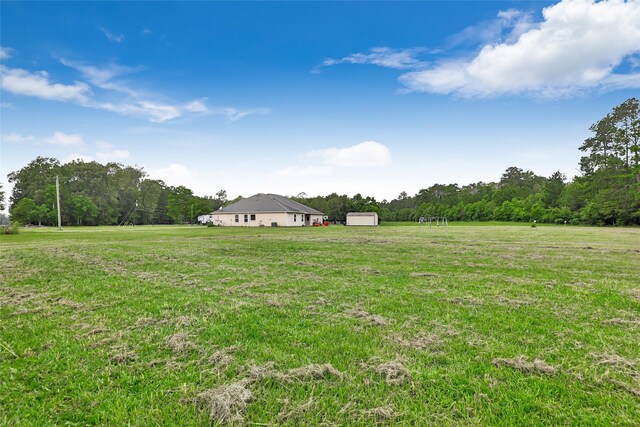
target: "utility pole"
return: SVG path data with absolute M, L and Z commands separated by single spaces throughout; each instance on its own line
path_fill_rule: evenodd
M 61 216 L 60 205 L 59 186 L 59 179 L 57 174 L 56 176 L 56 188 L 57 208 L 58 228 L 58 230 L 62 230 L 61 223 Z

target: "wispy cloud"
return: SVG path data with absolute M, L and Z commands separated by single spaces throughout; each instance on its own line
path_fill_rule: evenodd
M 302 158 L 316 160 L 316 164 L 294 165 L 282 168 L 274 172 L 272 176 L 281 177 L 303 177 L 326 176 L 330 175 L 338 169 L 357 169 L 378 168 L 388 165 L 391 161 L 391 154 L 389 149 L 384 145 L 375 141 L 364 141 L 364 142 L 345 147 L 334 147 L 311 151 L 304 154 Z
M 35 141 L 35 137 L 32 135 L 24 135 L 16 133 L 10 133 L 8 134 L 4 134 L 0 136 L 0 140 L 4 142 L 15 143 L 26 142 L 30 142 Z
M 123 34 L 116 34 L 105 28 L 101 27 L 99 27 L 99 29 L 110 42 L 119 43 L 124 42 L 125 38 Z
M 133 89 L 124 82 L 115 80 L 123 76 L 141 71 L 143 67 L 127 67 L 122 65 L 111 63 L 99 67 L 81 62 L 61 58 L 60 62 L 64 65 L 80 72 L 83 77 L 89 81 L 92 85 L 105 90 L 110 90 L 123 93 L 135 97 L 141 96 L 140 91 Z
M 67 134 L 63 132 L 57 131 L 52 135 L 53 136 L 42 139 L 42 142 L 53 145 L 68 146 L 82 146 L 85 144 L 84 140 L 82 136 L 78 134 Z
M 280 177 L 291 177 L 314 176 L 329 176 L 333 172 L 334 168 L 327 166 L 314 166 L 310 165 L 304 166 L 300 166 L 294 165 L 277 170 L 273 175 Z
M 0 65 L 0 85 L 3 90 L 19 95 L 31 96 L 49 100 L 66 101 L 73 101 L 83 103 L 87 101 L 91 91 L 90 86 L 83 82 L 74 82 L 74 84 L 68 85 L 51 82 L 47 71 L 41 71 L 33 73 L 23 69 L 15 68 L 10 68 Z
M 13 50 L 13 49 L 5 47 L 0 46 L 0 60 L 5 60 L 10 58 L 12 54 Z
M 116 162 L 124 160 L 130 157 L 130 151 L 121 149 L 116 149 L 112 144 L 105 142 L 97 142 L 98 150 L 99 150 L 96 154 L 96 160 L 103 163 L 108 162 Z
M 62 64 L 79 72 L 88 83 L 75 81 L 73 85 L 50 82 L 49 74 L 45 71 L 35 72 L 0 65 L 0 72 L 2 79 L 2 89 L 15 94 L 52 100 L 73 102 L 82 106 L 111 112 L 127 116 L 141 117 L 155 123 L 161 123 L 187 116 L 218 115 L 224 116 L 228 121 L 236 121 L 249 115 L 260 114 L 267 114 L 271 111 L 265 108 L 247 109 L 240 109 L 232 107 L 213 107 L 207 105 L 207 98 L 201 98 L 182 103 L 164 99 L 162 96 L 141 90 L 125 78 L 130 75 L 143 71 L 143 67 L 129 67 L 113 63 L 100 66 L 63 58 L 59 58 Z
M 335 147 L 311 151 L 306 156 L 310 158 L 317 158 L 327 165 L 341 167 L 364 168 L 386 166 L 391 160 L 391 154 L 389 149 L 384 145 L 375 141 L 366 141 L 361 143 L 346 147 L 340 148 Z
M 426 64 L 419 56 L 435 52 L 433 50 L 422 48 L 395 49 L 387 47 L 378 47 L 370 49 L 368 53 L 355 53 L 345 57 L 337 59 L 331 58 L 326 59 L 312 71 L 317 73 L 321 68 L 333 66 L 341 64 L 366 64 L 375 65 L 387 68 L 398 69 L 410 69 L 417 68 Z

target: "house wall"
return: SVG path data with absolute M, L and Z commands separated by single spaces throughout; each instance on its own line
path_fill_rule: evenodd
M 278 226 L 298 226 L 311 225 L 315 218 L 322 220 L 322 215 L 310 215 L 310 221 L 305 223 L 305 214 L 279 213 L 264 213 L 255 213 L 255 220 L 251 220 L 251 213 L 247 213 L 248 217 L 248 222 L 244 222 L 244 214 L 224 213 L 212 214 L 214 225 L 229 226 L 252 227 L 257 227 L 261 226 L 270 227 L 272 222 L 276 222 Z M 235 215 L 238 215 L 239 222 L 235 223 Z
M 351 226 L 378 226 L 378 220 L 377 215 L 347 215 L 347 220 L 346 225 Z

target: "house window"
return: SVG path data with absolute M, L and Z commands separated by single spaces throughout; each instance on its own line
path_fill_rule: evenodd
M 249 218 L 248 214 L 244 214 L 244 222 L 246 223 L 248 222 L 248 218 Z
M 294 222 L 296 222 L 297 215 L 295 213 L 294 216 Z
M 256 219 L 256 215 L 255 214 L 251 214 L 250 216 L 250 220 L 253 221 L 257 220 Z
M 239 221 L 239 216 L 237 213 L 235 216 L 235 222 L 238 223 Z

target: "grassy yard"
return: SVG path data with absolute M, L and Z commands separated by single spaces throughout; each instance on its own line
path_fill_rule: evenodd
M 0 236 L 0 425 L 205 425 L 212 424 L 303 425 L 559 425 L 640 425 L 640 230 L 571 227 L 487 226 L 422 227 L 250 229 L 188 227 L 82 228 L 27 230 L 16 236 Z

